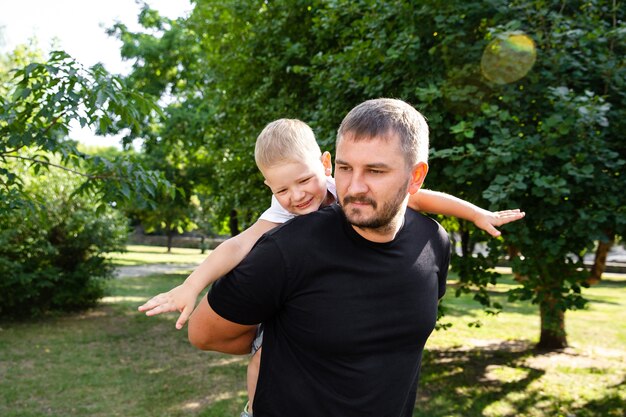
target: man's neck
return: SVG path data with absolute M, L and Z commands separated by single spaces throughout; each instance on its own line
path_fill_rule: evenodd
M 385 243 L 394 240 L 398 232 L 401 230 L 404 223 L 406 209 L 405 205 L 397 214 L 392 220 L 392 221 L 385 226 L 378 228 L 363 228 L 351 225 L 358 234 L 367 240 L 377 243 Z

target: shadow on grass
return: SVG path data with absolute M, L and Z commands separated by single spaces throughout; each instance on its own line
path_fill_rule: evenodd
M 626 274 L 622 274 L 618 277 L 605 277 L 596 284 L 595 284 L 590 287 L 604 288 L 602 287 L 609 288 L 622 288 L 626 287 Z
M 619 306 L 623 303 L 612 301 L 610 301 L 597 296 L 594 296 L 584 295 L 584 298 L 588 301 L 587 306 L 590 304 L 606 305 L 611 306 Z
M 473 299 L 474 293 L 462 294 L 459 298 L 452 292 L 446 295 L 443 301 L 446 316 L 460 317 L 463 316 L 484 316 L 485 307 L 478 301 Z M 492 303 L 497 302 L 504 306 L 503 311 L 509 313 L 525 314 L 533 316 L 537 314 L 537 306 L 529 302 L 514 301 L 514 302 L 508 301 L 508 295 L 498 292 L 489 295 Z
M 544 376 L 546 370 L 527 365 L 529 358 L 540 358 L 550 353 L 535 350 L 529 341 L 511 341 L 470 348 L 464 347 L 442 350 L 432 349 L 425 351 L 414 417 L 474 417 L 495 416 L 502 417 L 525 416 L 552 416 L 563 415 L 580 417 L 603 416 L 624 416 L 624 397 L 619 393 L 623 391 L 624 381 L 614 387 L 608 387 L 603 398 L 591 401 L 583 406 L 547 393 L 536 387 L 542 384 L 532 384 Z
M 518 364 L 533 353 L 529 344 L 522 342 L 506 342 L 497 344 L 468 349 L 464 348 L 440 350 L 429 350 L 425 353 L 415 416 L 423 417 L 454 416 L 484 416 L 483 411 L 488 405 L 512 392 L 524 392 L 529 384 L 543 375 L 544 371 L 528 368 L 522 368 L 522 372 L 510 381 L 503 381 L 490 376 L 490 370 L 497 366 L 521 369 Z M 532 405 L 537 399 L 527 398 L 517 406 L 523 409 Z
M 613 280 L 603 280 L 596 284 L 590 287 L 593 288 L 622 288 L 626 287 L 626 280 L 619 281 Z
M 622 381 L 609 389 L 609 393 L 605 396 L 597 400 L 593 400 L 575 410 L 574 415 L 577 417 L 593 417 L 597 416 L 610 417 L 623 417 L 626 413 L 626 380 L 622 380 Z

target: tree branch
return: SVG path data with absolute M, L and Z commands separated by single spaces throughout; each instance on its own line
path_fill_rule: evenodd
M 47 166 L 51 166 L 59 169 L 64 170 L 73 174 L 81 176 L 91 180 L 105 180 L 119 178 L 115 175 L 111 174 L 107 174 L 93 175 L 87 174 L 68 168 L 64 166 L 49 162 L 32 158 L 14 155 L 4 155 L 7 157 L 29 161 L 36 163 L 42 164 Z
M 46 135 L 50 130 L 53 126 L 57 125 L 59 121 L 67 112 L 68 111 L 64 111 L 58 115 L 44 130 L 41 135 Z M 16 152 L 23 148 L 26 145 L 22 145 L 17 148 L 0 153 L 0 155 L 6 155 L 10 153 Z M 55 165 L 53 164 L 49 164 L 53 166 Z M 38 161 L 36 162 L 40 162 L 42 161 Z M 15 157 L 17 156 L 12 156 Z M 20 158 L 23 159 L 25 158 Z
M 8 191 L 10 191 L 10 188 L 8 183 L 6 183 L 0 176 L 0 185 Z
M 8 150 L 4 152 L 1 152 L 0 155 L 5 155 L 17 152 L 21 149 L 25 147 L 25 144 L 14 149 Z
M 617 4 L 616 0 L 613 0 L 612 21 L 612 26 L 615 31 L 617 24 Z M 610 88 L 610 80 L 612 73 L 609 69 L 604 87 L 604 95 L 608 95 Z M 614 51 L 615 39 L 615 33 L 611 38 L 609 42 L 609 51 L 612 55 Z
M 48 125 L 42 133 L 42 135 L 46 135 L 52 127 L 56 125 L 61 118 L 67 113 L 67 111 L 63 111 L 52 121 L 50 125 Z
M 71 173 L 91 179 L 99 178 L 97 176 L 93 176 L 68 168 L 64 166 L 42 160 L 38 160 L 34 158 L 26 157 L 15 155 L 4 155 L 7 157 L 23 160 L 30 161 L 36 163 L 61 169 Z

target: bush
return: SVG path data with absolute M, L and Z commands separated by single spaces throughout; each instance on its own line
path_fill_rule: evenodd
M 0 316 L 18 318 L 38 316 L 48 311 L 74 311 L 93 306 L 104 294 L 104 281 L 112 276 L 112 266 L 105 256 L 105 252 L 122 250 L 128 233 L 126 219 L 112 209 L 105 210 L 104 214 L 96 214 L 95 209 L 97 203 L 95 197 L 71 195 L 77 180 L 64 173 L 51 173 L 30 179 L 27 190 L 43 204 L 26 207 L 9 207 L 2 203 L 0 209 Z

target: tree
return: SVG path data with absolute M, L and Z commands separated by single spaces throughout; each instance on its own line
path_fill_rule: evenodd
M 172 144 L 165 146 L 154 148 L 151 152 L 141 155 L 145 165 L 162 172 L 164 176 L 177 190 L 174 199 L 164 193 L 158 193 L 155 197 L 155 207 L 146 209 L 133 209 L 133 217 L 140 221 L 146 232 L 164 232 L 167 237 L 167 252 L 171 252 L 173 237 L 177 234 L 196 229 L 195 218 L 198 207 L 191 202 L 195 179 L 194 170 L 190 168 L 189 161 L 192 157 L 181 149 L 176 152 L 172 152 Z
M 453 121 L 447 133 L 435 137 L 437 149 L 435 157 L 444 159 L 445 167 L 440 174 L 451 184 L 475 184 L 475 178 L 487 179 L 488 184 L 481 183 L 482 196 L 497 208 L 503 203 L 517 205 L 529 213 L 524 222 L 507 227 L 506 241 L 516 255 L 513 264 L 514 270 L 523 278 L 521 287 L 511 292 L 511 298 L 531 300 L 539 305 L 541 318 L 541 333 L 538 347 L 551 349 L 566 346 L 565 311 L 583 307 L 585 302 L 580 290 L 588 280 L 581 257 L 608 230 L 623 230 L 625 206 L 618 196 L 625 185 L 623 175 L 624 153 L 616 139 L 623 129 L 624 105 L 624 54 L 616 45 L 623 44 L 623 13 L 614 2 L 594 1 L 590 2 L 515 2 L 505 7 L 495 7 L 489 15 L 493 20 L 482 20 L 484 15 L 469 5 L 452 13 L 465 17 L 468 30 L 445 33 L 436 49 L 445 63 L 441 72 L 483 81 L 457 83 L 453 91 L 445 78 L 420 91 L 421 98 L 430 103 L 427 114 L 436 115 L 435 121 Z M 526 77 L 510 83 L 499 83 L 488 79 L 477 64 L 485 48 L 496 39 L 499 45 L 523 34 L 531 34 L 537 49 L 537 61 Z
M 112 269 L 103 252 L 120 249 L 127 235 L 125 219 L 111 208 L 131 204 L 150 206 L 156 193 L 169 193 L 173 191 L 161 173 L 144 169 L 133 154 L 126 154 L 113 160 L 79 151 L 77 143 L 67 138 L 71 121 L 96 128 L 100 133 L 118 132 L 128 128 L 127 141 L 137 133 L 140 120 L 158 109 L 149 99 L 127 88 L 119 78 L 111 76 L 100 65 L 85 69 L 62 51 L 53 52 L 46 62 L 27 62 L 38 54 L 19 49 L 4 60 L 0 80 L 0 217 L 1 230 L 0 271 L 1 280 L 0 314 L 18 317 L 41 314 L 49 310 L 73 310 L 92 306 L 103 293 L 103 280 L 111 276 Z M 16 67 L 11 76 L 5 71 Z
M 24 185 L 22 191 L 35 200 L 45 202 L 45 207 L 37 205 L 8 208 L 10 201 L 4 200 L 0 203 L 0 286 L 0 316 L 18 318 L 38 316 L 50 311 L 75 311 L 93 306 L 105 293 L 105 281 L 113 275 L 113 269 L 106 254 L 111 251 L 122 251 L 127 238 L 127 221 L 120 211 L 107 206 L 100 214 L 92 210 L 97 201 L 94 195 L 72 195 L 71 191 L 79 185 L 81 178 L 63 170 L 54 170 L 36 175 L 26 160 L 11 160 L 9 164 L 13 172 L 20 176 Z M 56 163 L 59 158 L 50 156 L 50 161 Z
M 254 143 L 257 135 L 268 122 L 279 117 L 297 117 L 310 120 L 301 110 L 306 108 L 306 98 L 301 94 L 306 88 L 305 77 L 294 72 L 285 73 L 282 62 L 274 62 L 269 58 L 290 47 L 289 37 L 303 37 L 296 24 L 302 16 L 301 10 L 276 13 L 276 9 L 265 5 L 253 6 L 248 2 L 200 2 L 188 19 L 169 20 L 161 17 L 154 11 L 144 8 L 140 16 L 141 24 L 158 34 L 132 33 L 122 24 L 110 30 L 123 41 L 122 55 L 137 60 L 127 80 L 140 90 L 164 97 L 168 104 L 157 128 L 145 126 L 145 132 L 153 132 L 146 143 L 145 152 L 178 152 L 181 148 L 192 149 L 189 166 L 202 176 L 194 178 L 194 191 L 202 194 L 199 199 L 207 204 L 203 211 L 216 213 L 217 224 L 235 207 L 241 215 L 243 225 L 251 223 L 269 202 L 269 195 L 253 160 Z M 292 55 L 297 62 L 307 52 L 294 46 Z M 272 25 L 285 36 L 269 37 Z M 262 18 L 264 26 L 251 26 L 250 21 Z
M 84 181 L 75 192 L 80 193 L 96 192 L 100 197 L 99 210 L 104 210 L 105 204 L 114 202 L 118 204 L 132 201 L 139 204 L 150 204 L 150 199 L 158 189 L 167 189 L 168 184 L 159 173 L 144 170 L 133 157 L 127 156 L 112 161 L 96 156 L 92 157 L 79 151 L 75 142 L 67 139 L 70 121 L 75 120 L 82 126 L 93 126 L 102 134 L 128 128 L 127 142 L 137 132 L 140 119 L 148 113 L 159 110 L 149 99 L 126 88 L 119 78 L 109 75 L 102 66 L 97 65 L 89 69 L 84 68 L 62 51 L 52 52 L 49 60 L 44 63 L 32 63 L 14 71 L 14 77 L 7 88 L 7 94 L 0 97 L 0 197 L 10 202 L 9 209 L 31 203 L 32 199 L 24 192 L 22 180 L 8 169 L 8 160 L 25 160 L 32 164 L 35 174 L 52 167 L 68 171 L 83 177 Z M 49 154 L 62 156 L 58 164 L 51 162 Z
M 462 223 L 458 226 L 464 256 L 454 261 L 461 277 L 461 291 L 477 288 L 477 299 L 491 307 L 486 288 L 498 278 L 487 270 L 505 249 L 512 254 L 514 271 L 523 279 L 510 296 L 538 303 L 542 320 L 539 347 L 558 348 L 567 345 L 564 311 L 585 306 L 580 288 L 587 284 L 580 257 L 593 246 L 594 241 L 624 232 L 624 203 L 620 196 L 625 186 L 622 172 L 626 156 L 621 138 L 625 117 L 624 10 L 613 0 L 563 1 L 425 1 L 421 2 L 369 0 L 262 2 L 232 0 L 224 2 L 198 1 L 190 17 L 165 24 L 147 9 L 143 14 L 161 33 L 156 37 L 117 29 L 129 56 L 141 58 L 131 78 L 135 83 L 175 97 L 169 109 L 172 121 L 162 120 L 158 138 L 170 140 L 164 133 L 192 133 L 178 142 L 188 141 L 209 150 L 214 197 L 228 195 L 233 203 L 257 208 L 266 201 L 258 198 L 263 187 L 250 157 L 255 136 L 267 122 L 280 117 L 296 117 L 311 123 L 322 145 L 332 151 L 335 129 L 348 110 L 363 100 L 380 96 L 398 97 L 416 105 L 428 117 L 432 130 L 432 163 L 427 185 L 495 210 L 517 205 L 529 213 L 523 223 L 507 226 L 506 241 L 491 241 L 489 257 L 472 257 L 474 245 L 485 236 Z M 159 58 L 167 50 L 166 61 Z

